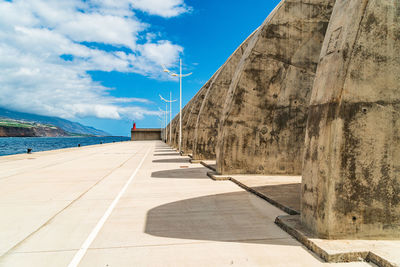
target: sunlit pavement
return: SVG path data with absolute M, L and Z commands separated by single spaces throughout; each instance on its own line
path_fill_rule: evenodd
M 199 164 L 193 164 L 160 141 L 127 142 L 28 154 L 0 157 L 0 266 L 201 266 L 314 266 L 327 265 L 274 224 L 275 216 L 286 214 L 260 198 L 246 192 L 232 182 L 216 182 L 206 176 L 207 169 Z M 338 266 L 371 266 L 365 262 L 343 264 L 328 264 Z

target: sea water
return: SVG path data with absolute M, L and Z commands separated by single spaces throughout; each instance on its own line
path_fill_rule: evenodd
M 72 147 L 92 145 L 104 143 L 120 142 L 124 141 L 128 141 L 131 139 L 128 137 L 115 137 L 111 136 L 109 137 L 0 137 L 0 156 L 16 154 L 27 153 L 27 149 L 31 148 L 33 153 L 34 152 L 52 150 Z

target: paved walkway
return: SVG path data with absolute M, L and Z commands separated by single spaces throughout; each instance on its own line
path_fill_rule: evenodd
M 111 266 L 323 266 L 371 266 L 367 263 L 331 264 L 324 263 L 274 224 L 275 217 L 284 213 L 265 201 L 245 191 L 233 183 L 213 181 L 206 176 L 208 169 L 199 164 L 190 164 L 187 158 L 180 156 L 161 142 L 127 142 L 11 156 L 0 157 L 0 266 Z

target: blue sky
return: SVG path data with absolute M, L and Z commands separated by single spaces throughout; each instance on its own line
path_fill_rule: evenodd
M 0 71 L 0 106 L 19 111 L 62 117 L 104 130 L 114 135 L 129 135 L 132 121 L 136 121 L 138 127 L 159 127 L 159 108 L 165 108 L 165 104 L 160 101 L 158 94 L 168 96 L 171 89 L 175 100 L 179 97 L 179 83 L 163 73 L 160 64 L 166 65 L 173 70 L 178 71 L 178 58 L 182 56 L 185 72 L 193 72 L 193 75 L 185 79 L 183 85 L 183 105 L 187 103 L 202 86 L 244 40 L 249 35 L 258 27 L 280 1 L 274 0 L 267 1 L 255 0 L 244 1 L 178 0 L 77 0 L 61 1 L 39 0 L 20 0 L 8 1 L 0 0 Z M 173 116 L 177 114 L 180 105 L 176 101 L 173 107 Z

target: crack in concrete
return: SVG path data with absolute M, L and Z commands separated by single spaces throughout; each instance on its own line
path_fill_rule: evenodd
M 120 249 L 136 248 L 157 247 L 177 246 L 186 245 L 209 244 L 213 243 L 226 242 L 246 242 L 265 241 L 288 240 L 292 240 L 291 236 L 286 238 L 277 238 L 255 239 L 241 239 L 229 240 L 209 241 L 187 242 L 172 243 L 166 244 L 136 245 L 118 246 L 100 247 L 88 248 L 88 250 L 93 251 L 97 250 Z M 79 249 L 61 249 L 59 250 L 49 250 L 27 251 L 23 251 L 13 252 L 13 254 L 24 254 L 47 253 L 70 252 L 75 252 Z

